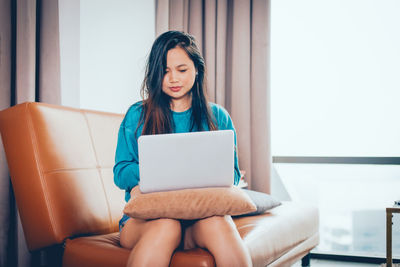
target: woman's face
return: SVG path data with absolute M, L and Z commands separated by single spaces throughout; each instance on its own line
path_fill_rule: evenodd
M 190 108 L 191 101 L 191 96 L 190 91 L 194 84 L 196 75 L 196 70 L 193 61 L 189 57 L 185 51 L 185 50 L 178 46 L 167 51 L 167 65 L 163 81 L 162 89 L 164 93 L 171 97 L 172 101 L 174 105 L 179 104 L 177 105 L 188 104 Z

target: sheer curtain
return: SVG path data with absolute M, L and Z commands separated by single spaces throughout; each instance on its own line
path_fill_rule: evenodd
M 27 101 L 37 101 L 56 104 L 60 104 L 60 66 L 58 4 L 58 0 L 0 0 L 0 110 Z M 2 143 L 0 142 L 0 262 L 0 266 L 32 266 L 32 258 L 27 249 L 13 194 Z
M 237 131 L 240 168 L 246 171 L 246 178 L 251 189 L 270 193 L 271 156 L 270 147 L 270 83 L 269 78 L 270 68 L 270 0 L 251 0 L 247 1 L 233 0 L 156 0 L 156 35 L 169 30 L 178 30 L 187 32 L 195 36 L 205 58 L 207 69 L 207 90 L 210 100 L 224 106 L 231 115 Z

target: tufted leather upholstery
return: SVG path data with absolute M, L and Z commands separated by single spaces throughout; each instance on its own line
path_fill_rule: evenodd
M 40 103 L 24 103 L 0 112 L 0 128 L 16 199 L 28 247 L 32 251 L 58 244 L 65 244 L 63 266 L 125 266 L 130 251 L 119 246 L 118 221 L 121 217 L 124 204 L 124 192 L 114 185 L 112 170 L 118 131 L 123 115 L 64 107 Z M 315 208 L 292 203 L 286 203 L 263 215 L 235 219 L 238 230 L 250 251 L 254 266 L 287 266 L 307 254 L 318 242 L 318 214 Z M 170 266 L 216 266 L 211 254 L 201 248 L 188 251 L 177 251 L 173 256 Z

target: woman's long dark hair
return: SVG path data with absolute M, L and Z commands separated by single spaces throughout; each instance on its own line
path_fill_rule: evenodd
M 155 41 L 153 45 L 147 61 L 144 80 L 142 84 L 141 93 L 143 100 L 141 117 L 139 125 L 143 124 L 142 135 L 154 134 L 173 133 L 174 125 L 170 108 L 171 98 L 161 90 L 167 64 L 167 54 L 169 50 L 178 47 L 184 49 L 189 57 L 193 62 L 197 73 L 194 84 L 191 90 L 192 97 L 191 132 L 197 127 L 198 131 L 207 130 L 202 128 L 205 121 L 210 131 L 218 129 L 212 119 L 212 114 L 205 95 L 205 86 L 204 82 L 205 74 L 205 65 L 204 60 L 195 42 L 195 38 L 189 34 L 177 31 L 169 31 L 160 35 Z

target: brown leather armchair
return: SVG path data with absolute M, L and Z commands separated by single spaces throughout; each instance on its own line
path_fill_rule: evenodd
M 66 267 L 87 266 L 125 266 L 130 252 L 119 245 L 118 221 L 121 217 L 124 204 L 124 193 L 113 184 L 113 168 L 117 134 L 123 115 L 70 108 L 40 103 L 23 103 L 0 112 L 0 128 L 16 199 L 29 251 L 49 251 L 51 266 L 60 265 Z M 289 266 L 308 254 L 310 250 L 318 244 L 318 212 L 316 208 L 288 202 L 262 215 L 242 217 L 234 219 L 239 232 L 250 252 L 254 266 Z M 170 266 L 216 266 L 213 256 L 205 250 L 199 248 L 187 251 L 175 251 Z

